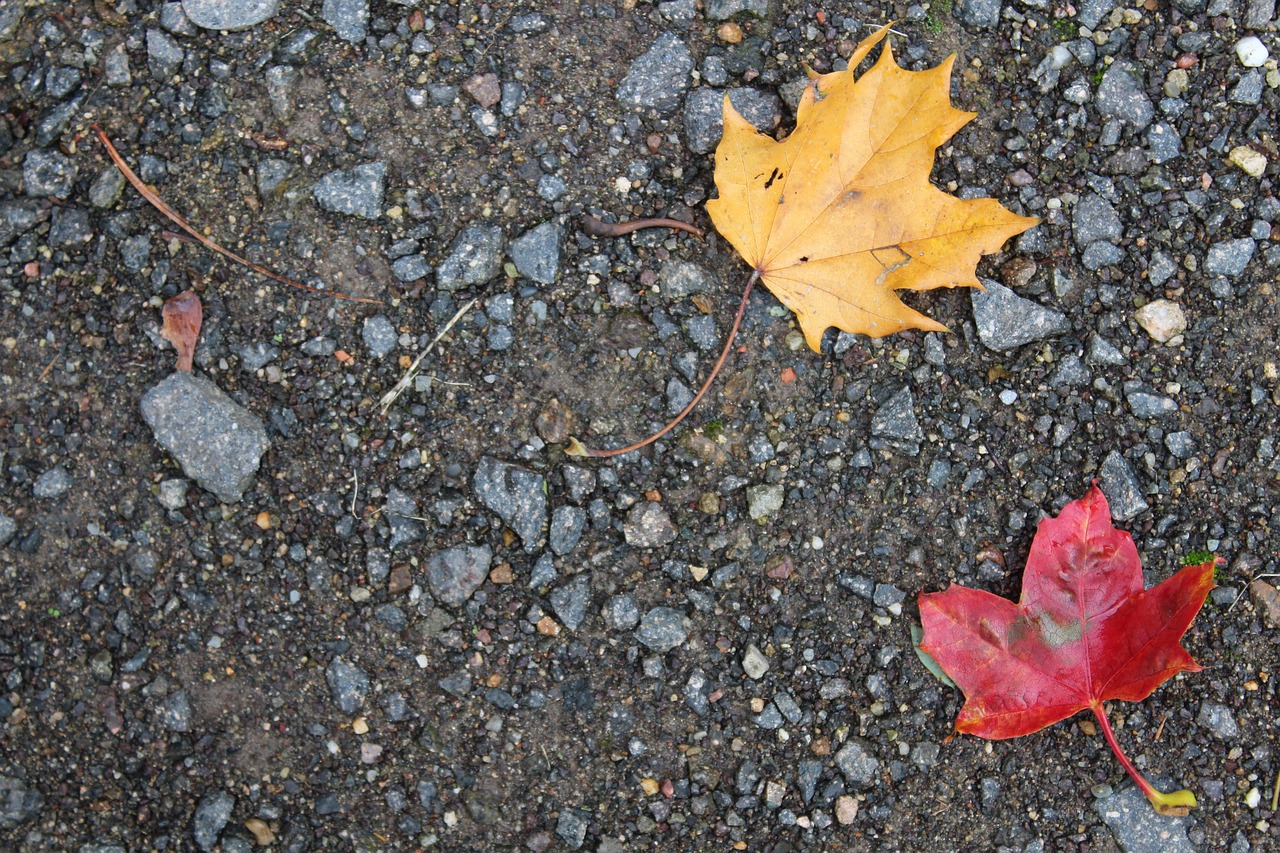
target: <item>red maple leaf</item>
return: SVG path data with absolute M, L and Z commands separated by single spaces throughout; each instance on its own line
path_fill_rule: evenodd
M 956 719 L 954 730 L 988 739 L 1004 739 L 1030 734 L 1087 708 L 1093 711 L 1112 750 L 1138 786 L 1162 814 L 1183 814 L 1197 804 L 1191 791 L 1162 794 L 1145 781 L 1119 747 L 1102 705 L 1107 700 L 1141 701 L 1175 673 L 1202 669 L 1179 643 L 1213 586 L 1214 560 L 1187 567 L 1156 587 L 1145 590 L 1139 554 L 1129 533 L 1112 528 L 1108 503 L 1095 484 L 1083 498 L 1067 505 L 1058 517 L 1043 519 L 1034 538 L 1024 574 L 1021 598 L 1017 604 L 989 593 L 954 585 L 944 592 L 919 596 L 924 638 L 920 646 L 964 692 L 967 701 Z

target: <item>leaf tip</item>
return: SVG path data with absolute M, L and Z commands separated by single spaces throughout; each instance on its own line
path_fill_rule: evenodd
M 569 456 L 578 457 L 588 457 L 592 455 L 590 452 L 576 437 L 570 436 L 565 449 L 565 454 Z

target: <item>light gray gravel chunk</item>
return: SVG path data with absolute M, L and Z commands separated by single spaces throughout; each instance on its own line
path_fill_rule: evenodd
M 571 506 L 560 506 L 552 513 L 549 537 L 549 545 L 553 552 L 561 557 L 573 551 L 585 530 L 587 519 L 587 514 L 585 510 L 579 507 Z
M 477 495 L 488 508 L 499 515 L 518 535 L 528 553 L 536 552 L 543 544 L 548 512 L 546 480 L 542 475 L 520 467 L 501 462 L 491 457 L 484 457 L 478 465 L 473 478 L 473 486 Z
M 1118 451 L 1113 450 L 1106 458 L 1101 467 L 1101 488 L 1107 498 L 1113 520 L 1120 522 L 1126 521 L 1146 511 L 1149 506 L 1145 499 L 1139 482 L 1130 465 Z
M 705 11 L 708 18 L 712 20 L 725 20 L 743 12 L 759 18 L 766 18 L 769 13 L 769 0 L 708 0 L 705 4 Z
M 36 480 L 33 486 L 33 494 L 36 498 L 45 499 L 54 499 L 62 496 L 69 490 L 73 483 L 73 479 L 63 466 L 57 465 L 43 472 Z
M 659 502 L 639 502 L 631 508 L 624 523 L 623 532 L 627 543 L 639 548 L 656 548 L 671 543 L 677 536 L 678 532 L 665 508 Z
M 0 829 L 12 829 L 35 818 L 43 804 L 43 797 L 37 789 L 30 787 L 19 778 L 0 774 Z
M 980 27 L 984 28 L 996 26 L 999 22 L 1001 10 L 1001 0 L 958 0 L 955 6 L 955 15 L 963 23 L 971 27 Z
M 649 50 L 635 60 L 617 89 L 617 98 L 624 108 L 635 110 L 650 109 L 664 115 L 674 112 L 690 82 L 690 73 L 694 66 L 694 61 L 686 45 L 673 33 L 663 33 Z
M 501 273 L 504 240 L 501 228 L 494 226 L 471 226 L 464 229 L 452 243 L 449 254 L 436 270 L 436 282 L 439 289 L 453 291 L 472 285 L 483 284 Z
M 141 402 L 142 417 L 151 428 L 157 442 L 179 462 L 185 474 L 226 503 L 236 503 L 252 485 L 262 457 L 271 445 L 261 421 L 236 403 L 208 379 L 185 372 L 175 372 L 145 393 Z
M 1120 792 L 1094 800 L 1092 808 L 1106 824 L 1120 849 L 1128 853 L 1193 853 L 1197 848 L 1188 840 L 1187 831 L 1194 823 L 1191 817 L 1166 817 L 1156 812 L 1141 791 L 1127 784 Z M 1166 790 L 1170 789 L 1168 782 L 1152 778 L 1150 782 Z
M 683 116 L 683 121 L 686 145 L 693 153 L 704 154 L 713 150 L 719 142 L 723 133 L 723 101 L 725 92 L 721 89 L 699 88 L 691 93 L 686 100 Z M 772 131 L 782 118 L 781 103 L 776 95 L 749 88 L 737 88 L 729 92 L 730 101 L 735 109 L 757 129 L 766 133 Z
M 684 298 L 697 293 L 708 292 L 714 288 L 715 280 L 711 273 L 701 266 L 692 262 L 673 258 L 663 263 L 658 272 L 658 285 L 662 293 L 673 299 Z
M 904 386 L 880 406 L 872 418 L 871 435 L 895 441 L 916 442 L 923 440 L 924 435 L 914 411 L 914 399 L 910 387 Z
M 279 6 L 279 0 L 183 0 L 182 7 L 188 19 L 198 26 L 206 29 L 222 31 L 237 31 L 247 29 L 264 21 L 276 14 Z
M 1256 251 L 1256 243 L 1252 238 L 1246 237 L 1214 243 L 1209 249 L 1204 264 L 1204 272 L 1211 275 L 1222 275 L 1234 277 L 1242 274 Z
M 160 29 L 148 28 L 146 32 L 146 43 L 149 69 L 154 79 L 160 82 L 165 82 L 175 74 L 185 58 L 185 53 L 181 46 L 167 33 Z
M 1103 18 L 1109 14 L 1116 4 L 1117 0 L 1084 0 L 1080 7 L 1078 20 L 1080 24 L 1092 30 L 1096 29 Z
M 1119 239 L 1123 233 L 1122 225 L 1113 205 L 1107 200 L 1096 194 L 1090 193 L 1079 200 L 1075 205 L 1072 212 L 1072 232 L 1077 248 L 1083 251 L 1091 244 L 1101 240 L 1112 241 Z
M 635 633 L 637 640 L 655 652 L 663 654 L 684 643 L 688 635 L 688 619 L 682 611 L 668 607 L 654 607 L 644 614 Z
M 395 327 L 385 315 L 379 314 L 365 318 L 362 329 L 362 337 L 366 347 L 375 358 L 381 358 L 391 353 L 398 346 L 398 337 Z
M 878 778 L 880 766 L 879 761 L 862 740 L 856 738 L 848 741 L 835 755 L 835 763 L 849 784 L 857 791 L 871 787 Z
M 417 519 L 421 516 L 416 500 L 398 487 L 391 485 L 388 489 L 384 509 L 384 515 L 390 529 L 390 537 L 387 547 L 392 550 L 400 546 L 420 540 L 424 533 L 424 524 Z
M 551 605 L 560 621 L 568 630 L 575 631 L 580 627 L 585 618 L 590 601 L 591 590 L 589 575 L 581 574 L 568 584 L 552 591 L 549 597 Z
M 576 811 L 572 809 L 564 809 L 557 820 L 556 835 L 571 849 L 580 849 L 585 842 L 586 833 L 588 828 L 588 820 Z
M 326 680 L 330 688 L 332 701 L 341 712 L 349 715 L 357 713 L 362 707 L 370 689 L 369 676 L 359 667 L 346 661 L 340 657 L 335 657 L 328 666 L 325 673 Z
M 1145 419 L 1156 418 L 1177 412 L 1178 406 L 1173 399 L 1158 394 L 1138 382 L 1126 382 L 1124 388 L 1125 398 L 1131 410 L 1136 417 Z
M 433 596 L 442 603 L 456 607 L 466 602 L 487 577 L 492 561 L 492 550 L 487 546 L 477 546 L 463 545 L 443 550 L 434 554 L 427 560 L 425 568 L 428 584 Z
M 755 644 L 749 644 L 742 659 L 741 664 L 744 672 L 754 680 L 758 680 L 766 674 L 769 668 L 769 661 Z
M 554 284 L 558 278 L 563 250 L 563 229 L 554 222 L 545 222 L 536 226 L 512 241 L 509 252 L 512 260 L 520 274 L 540 284 Z
M 192 830 L 194 839 L 198 847 L 207 853 L 216 847 L 221 833 L 229 821 L 237 799 L 223 790 L 204 795 L 195 811 Z
M 1098 88 L 1095 101 L 1097 107 L 1102 116 L 1118 118 L 1139 130 L 1146 129 L 1154 116 L 1154 108 L 1143 87 L 1143 73 L 1141 68 L 1126 60 L 1117 60 L 1107 70 Z
M 159 707 L 160 721 L 166 730 L 179 732 L 191 732 L 193 716 L 189 698 L 186 690 L 179 690 L 165 698 Z
M 609 628 L 616 630 L 629 630 L 635 627 L 640 617 L 639 607 L 635 596 L 628 594 L 616 594 L 607 599 L 602 608 L 602 617 Z
M 15 520 L 7 514 L 0 513 L 0 547 L 7 545 L 17 533 L 17 525 Z
M 1226 706 L 1219 703 L 1204 701 L 1200 706 L 1196 720 L 1197 724 L 1209 730 L 1212 735 L 1220 740 L 1231 741 L 1237 739 L 1240 734 L 1240 728 L 1230 709 Z
M 76 166 L 71 160 L 57 150 L 34 148 L 28 151 L 23 161 L 22 177 L 25 194 L 30 197 L 37 198 L 51 197 L 65 199 L 70 196 L 77 174 Z
M 971 298 L 975 323 L 980 339 L 990 349 L 1002 352 L 1012 350 L 1029 343 L 1047 339 L 1070 331 L 1070 323 L 1065 315 L 1017 295 L 1011 290 L 992 280 L 982 279 L 986 291 L 971 291 Z
M 752 520 L 759 521 L 780 510 L 783 505 L 785 492 L 783 484 L 765 484 L 747 488 L 748 513 Z
M 339 37 L 353 44 L 361 44 L 367 35 L 370 16 L 369 4 L 368 0 L 324 0 L 321 13 L 324 20 L 332 26 Z
M 332 212 L 373 220 L 381 217 L 385 186 L 386 163 L 380 161 L 360 165 L 350 169 L 333 171 L 322 177 L 313 187 L 314 196 L 321 207 Z

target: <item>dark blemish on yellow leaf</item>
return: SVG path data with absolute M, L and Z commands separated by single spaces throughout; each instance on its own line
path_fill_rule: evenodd
M 764 189 L 769 189 L 778 178 L 783 177 L 777 168 L 774 168 L 769 178 L 764 185 Z

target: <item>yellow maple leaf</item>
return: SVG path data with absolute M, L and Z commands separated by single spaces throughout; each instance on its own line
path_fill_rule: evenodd
M 946 327 L 905 305 L 894 291 L 960 286 L 981 287 L 974 272 L 981 255 L 997 251 L 1008 238 L 1035 225 L 1039 220 L 1014 215 L 993 199 L 960 200 L 943 192 L 929 182 L 935 149 L 977 115 L 951 107 L 948 86 L 954 55 L 935 68 L 921 72 L 906 71 L 895 63 L 887 40 L 875 66 L 855 81 L 853 70 L 890 31 L 887 25 L 857 46 L 845 71 L 812 76 L 799 105 L 795 131 L 781 143 L 758 132 L 724 99 L 724 134 L 716 152 L 715 180 L 720 195 L 706 204 L 715 226 L 753 268 L 757 276 L 796 316 L 810 346 L 817 352 L 827 327 L 878 337 L 913 328 L 940 332 Z

